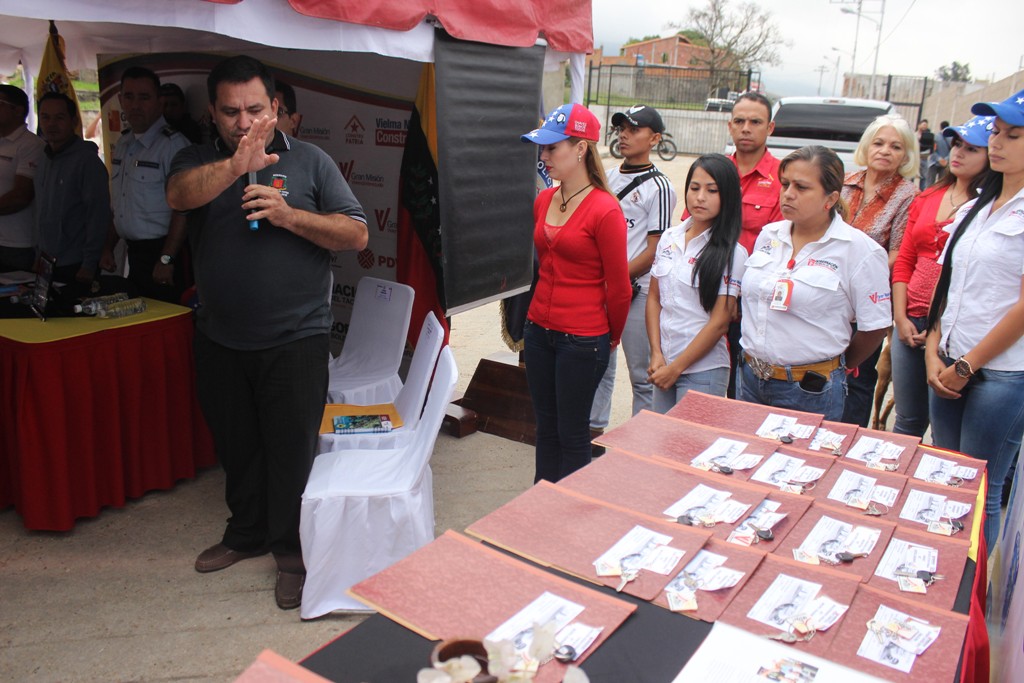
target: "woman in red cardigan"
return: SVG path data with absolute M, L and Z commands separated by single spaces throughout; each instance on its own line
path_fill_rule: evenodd
M 959 208 L 968 201 L 976 198 L 989 169 L 987 149 L 992 117 L 976 116 L 963 125 L 944 129 L 941 134 L 950 139 L 951 145 L 948 173 L 937 183 L 914 199 L 909 210 L 909 219 L 893 270 L 892 297 L 895 333 L 891 349 L 892 377 L 896 416 L 893 432 L 922 437 L 929 426 L 929 399 L 924 354 L 928 308 L 941 268 L 937 261 L 950 234 L 943 229 L 951 223 Z
M 522 136 L 522 140 L 540 145 L 540 159 L 559 186 L 540 192 L 534 204 L 534 239 L 539 265 L 539 277 L 527 317 L 524 336 L 526 372 L 536 419 L 536 480 L 557 481 L 591 462 L 589 415 L 596 387 L 607 366 L 610 352 L 618 345 L 632 299 L 627 266 L 625 220 L 617 199 L 610 193 L 597 146 L 600 124 L 591 111 L 576 103 L 554 109 L 541 127 Z

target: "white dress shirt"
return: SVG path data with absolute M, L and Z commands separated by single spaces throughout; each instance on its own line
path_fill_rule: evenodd
M 970 352 L 991 330 L 1019 300 L 1024 270 L 1024 189 L 993 213 L 991 203 L 980 210 L 956 245 L 952 255 L 952 271 L 946 304 L 941 319 L 942 336 L 939 349 L 945 356 L 955 359 Z M 986 368 L 1003 371 L 1024 371 L 1024 338 L 1020 338 L 1005 351 L 984 364 Z M 975 202 L 962 206 L 954 222 L 945 228 L 952 235 L 958 230 L 964 218 Z M 944 263 L 951 237 L 938 262 Z
M 692 222 L 690 217 L 681 224 L 670 228 L 660 239 L 651 272 L 652 276 L 657 279 L 661 312 L 659 320 L 662 352 L 669 364 L 681 354 L 710 320 L 710 314 L 701 306 L 698 287 L 699 277 L 694 283 L 693 278 L 697 258 L 710 240 L 711 230 L 706 230 L 686 243 L 685 235 Z M 731 275 L 725 273 L 719 287 L 718 294 L 739 297 L 747 252 L 737 244 L 733 255 Z M 685 373 L 698 372 L 720 367 L 729 367 L 729 358 L 726 339 L 724 335 L 711 351 L 686 369 Z
M 837 214 L 820 240 L 807 244 L 794 256 L 790 220 L 767 224 L 756 241 L 751 256 L 747 259 L 743 285 L 741 347 L 759 360 L 782 366 L 811 364 L 833 358 L 845 352 L 852 337 L 851 322 L 856 322 L 860 331 L 885 329 L 892 324 L 891 299 L 887 254 L 874 240 L 846 223 Z M 771 303 L 778 281 L 791 280 L 791 297 L 787 310 L 772 310 Z

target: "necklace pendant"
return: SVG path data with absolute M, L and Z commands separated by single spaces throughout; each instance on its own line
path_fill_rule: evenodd
M 567 203 L 560 203 L 559 208 L 560 212 L 565 213 L 567 210 Z

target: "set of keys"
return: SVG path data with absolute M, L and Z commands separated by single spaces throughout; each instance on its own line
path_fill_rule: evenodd
M 622 592 L 628 584 L 636 579 L 639 575 L 642 568 L 643 556 L 639 553 L 634 553 L 626 555 L 620 559 L 620 582 L 616 588 L 616 592 Z
M 688 514 L 684 514 L 676 517 L 676 522 L 683 525 L 696 527 L 700 526 L 708 528 L 712 528 L 716 526 L 717 522 L 712 515 L 708 515 L 699 517 Z
M 815 636 L 816 630 L 807 618 L 803 617 L 798 617 L 788 621 L 791 627 L 791 631 L 781 631 L 775 634 L 768 636 L 770 639 L 791 644 L 799 642 L 808 642 Z
M 935 581 L 945 579 L 944 575 L 926 570 L 898 569 L 893 572 L 896 577 L 914 578 L 924 582 L 925 587 L 931 586 Z
M 847 551 L 842 551 L 828 556 L 830 555 L 819 554 L 819 560 L 826 564 L 833 565 L 848 564 L 852 563 L 855 559 L 868 557 L 870 553 L 855 553 Z
M 748 522 L 746 526 L 755 531 L 754 544 L 758 543 L 761 541 L 769 542 L 774 540 L 774 532 L 769 528 L 762 528 Z

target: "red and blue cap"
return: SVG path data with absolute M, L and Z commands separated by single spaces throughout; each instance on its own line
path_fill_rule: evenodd
M 594 114 L 581 104 L 565 104 L 552 111 L 540 127 L 520 137 L 523 142 L 532 142 L 539 145 L 550 145 L 572 137 L 598 142 L 600 138 L 600 123 Z
M 998 117 L 1012 126 L 1024 126 L 1024 90 L 1022 90 L 1001 102 L 983 102 L 974 104 L 971 109 L 972 114 Z
M 975 147 L 987 147 L 992 130 L 992 126 L 995 116 L 989 115 L 985 116 L 975 116 L 960 126 L 950 126 L 943 129 L 942 135 L 948 138 L 957 137 L 966 143 Z

